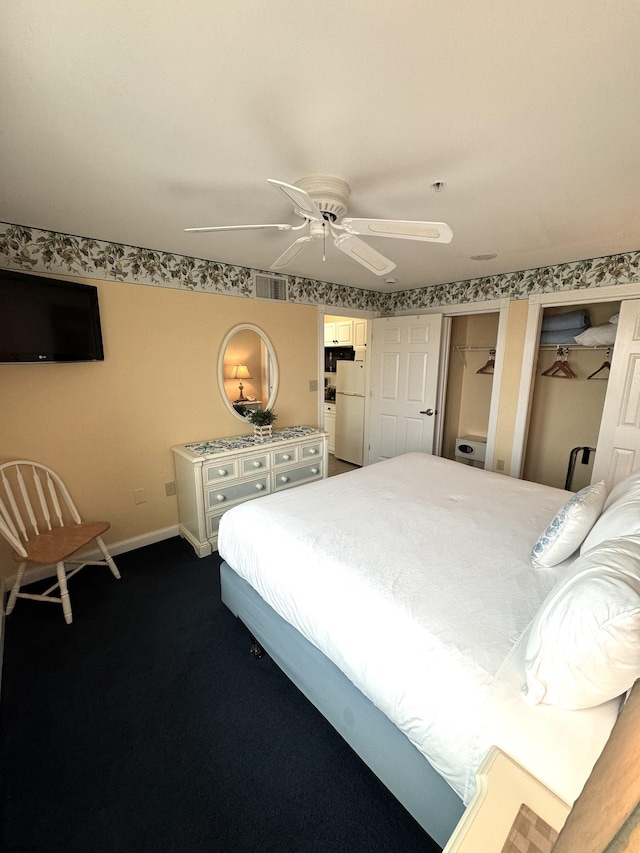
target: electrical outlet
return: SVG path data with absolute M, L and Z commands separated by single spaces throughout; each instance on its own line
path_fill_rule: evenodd
M 134 501 L 136 505 L 140 505 L 146 502 L 146 491 L 143 487 L 139 489 L 134 489 Z
M 176 481 L 165 482 L 165 492 L 166 496 L 172 496 L 176 495 Z
M 317 392 L 318 388 L 318 383 L 317 379 L 311 379 L 313 380 L 309 380 L 309 391 L 312 392 Z
M 503 459 L 497 459 L 496 462 L 496 471 L 501 472 L 505 471 L 505 460 Z

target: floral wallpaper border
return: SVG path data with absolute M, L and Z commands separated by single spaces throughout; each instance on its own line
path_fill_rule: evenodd
M 192 290 L 245 297 L 253 296 L 253 273 L 264 271 L 155 250 L 114 243 L 7 223 L 0 223 L 0 265 L 25 271 L 45 272 Z M 391 293 L 364 290 L 331 283 L 292 276 L 288 276 L 288 302 L 375 311 L 386 313 L 506 298 L 523 300 L 533 294 L 593 288 L 640 281 L 640 250 L 615 255 Z

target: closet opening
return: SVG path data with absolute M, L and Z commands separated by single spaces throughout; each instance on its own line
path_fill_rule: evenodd
M 441 455 L 446 458 L 484 469 L 488 435 L 500 312 L 455 316 L 451 318 L 448 361 Z
M 536 363 L 522 478 L 532 482 L 577 491 L 591 482 L 595 453 L 604 407 L 610 365 L 615 339 L 616 319 L 620 308 L 620 301 L 611 301 L 548 307 L 544 309 L 536 357 Z

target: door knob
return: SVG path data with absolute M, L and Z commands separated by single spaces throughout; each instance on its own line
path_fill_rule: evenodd
M 419 411 L 421 414 L 425 414 L 428 416 L 432 416 L 438 412 L 433 410 L 435 409 L 429 408 L 428 409 Z

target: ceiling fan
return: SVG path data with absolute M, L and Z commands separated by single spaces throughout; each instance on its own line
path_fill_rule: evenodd
M 324 176 L 309 176 L 298 181 L 293 185 L 269 178 L 269 183 L 283 193 L 292 204 L 296 214 L 304 220 L 301 225 L 280 224 L 231 225 L 193 228 L 186 228 L 186 232 L 203 232 L 275 229 L 282 231 L 299 231 L 306 228 L 306 233 L 296 239 L 271 265 L 271 269 L 277 270 L 284 269 L 304 248 L 307 243 L 321 239 L 326 243 L 327 235 L 331 235 L 335 247 L 377 275 L 385 275 L 395 268 L 396 264 L 362 240 L 358 236 L 374 236 L 447 243 L 451 241 L 453 234 L 451 228 L 443 222 L 434 222 L 354 218 L 345 218 L 350 192 L 349 184 L 339 178 Z

